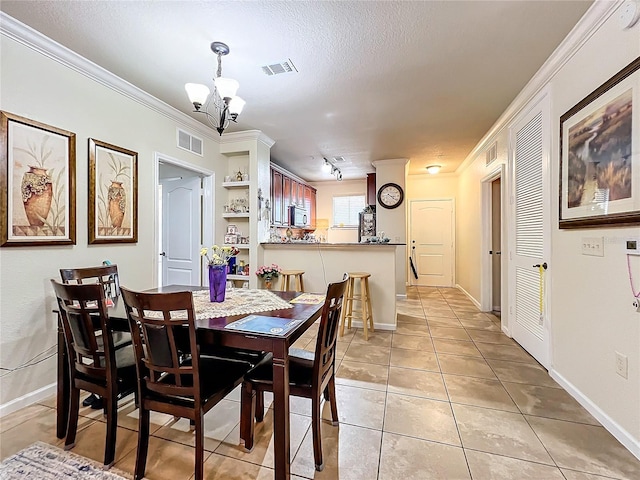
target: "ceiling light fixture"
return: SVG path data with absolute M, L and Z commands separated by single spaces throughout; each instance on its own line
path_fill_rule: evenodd
M 193 113 L 201 113 L 206 115 L 208 121 L 218 132 L 221 136 L 231 121 L 236 122 L 237 117 L 241 112 L 246 102 L 235 94 L 239 87 L 239 83 L 234 79 L 222 77 L 221 58 L 229 53 L 229 48 L 225 43 L 219 42 L 211 42 L 211 49 L 217 56 L 217 72 L 214 81 L 214 92 L 210 96 L 210 90 L 206 85 L 191 83 L 185 84 L 185 89 L 189 98 L 195 109 Z
M 430 165 L 426 167 L 427 172 L 430 174 L 436 174 L 440 171 L 441 167 L 441 165 Z
M 342 181 L 342 174 L 341 170 L 327 159 L 328 158 L 323 157 L 323 158 L 325 162 L 322 167 L 322 171 L 336 176 L 336 180 L 338 181 Z

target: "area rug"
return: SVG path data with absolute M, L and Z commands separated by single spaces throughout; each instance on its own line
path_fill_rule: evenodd
M 3 461 L 0 465 L 0 480 L 20 480 L 24 479 L 43 480 L 65 480 L 74 479 L 97 480 L 129 480 L 131 476 L 116 469 L 104 470 L 102 464 L 73 453 L 62 450 L 42 442 L 37 442 Z

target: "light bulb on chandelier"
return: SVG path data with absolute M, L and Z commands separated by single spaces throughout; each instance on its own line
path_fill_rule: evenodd
M 241 112 L 246 102 L 235 94 L 239 87 L 239 83 L 234 79 L 222 77 L 221 58 L 229 53 L 229 47 L 225 44 L 221 42 L 212 42 L 211 49 L 217 56 L 217 72 L 214 81 L 214 90 L 212 95 L 207 85 L 191 83 L 185 84 L 185 89 L 190 100 L 194 107 L 194 113 L 199 113 L 204 114 L 209 122 L 218 132 L 221 136 L 231 121 L 236 122 L 238 116 Z M 213 109 L 213 114 L 208 110 Z

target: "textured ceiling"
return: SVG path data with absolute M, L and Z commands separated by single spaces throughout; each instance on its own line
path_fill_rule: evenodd
M 247 101 L 244 112 L 229 132 L 257 128 L 276 141 L 271 159 L 311 182 L 332 178 L 320 171 L 323 157 L 344 156 L 345 162 L 340 165 L 345 179 L 361 177 L 374 170 L 371 161 L 394 158 L 409 158 L 411 173 L 422 173 L 427 164 L 441 163 L 445 173 L 454 171 L 591 5 L 592 1 L 318 1 L 312 2 L 114 1 L 0 1 L 1 10 L 183 112 L 192 114 L 183 86 L 188 82 L 211 84 L 217 66 L 209 45 L 214 40 L 226 42 L 232 51 L 223 61 L 223 75 L 240 81 L 239 95 Z M 266 77 L 260 66 L 291 59 L 299 72 Z

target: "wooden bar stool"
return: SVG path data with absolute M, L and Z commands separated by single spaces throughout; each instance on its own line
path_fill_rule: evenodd
M 348 272 L 348 282 L 344 300 L 344 305 L 342 311 L 342 317 L 340 331 L 340 336 L 344 336 L 344 324 L 348 322 L 348 328 L 351 329 L 351 322 L 353 318 L 362 320 L 365 341 L 368 340 L 368 327 L 374 332 L 374 327 L 369 284 L 368 280 L 371 274 L 364 272 Z M 360 285 L 359 292 L 356 294 L 355 284 L 355 280 L 360 280 Z M 353 304 L 354 300 L 360 302 L 360 308 L 354 311 Z
M 306 272 L 299 270 L 282 270 L 281 273 L 282 278 L 281 283 L 281 291 L 287 291 L 304 292 L 303 274 Z M 291 284 L 295 284 L 295 289 L 291 289 Z

